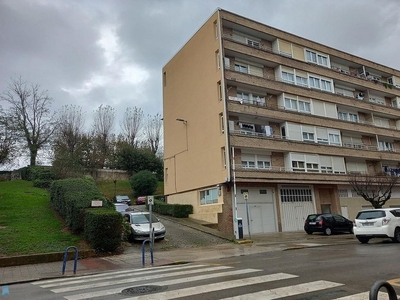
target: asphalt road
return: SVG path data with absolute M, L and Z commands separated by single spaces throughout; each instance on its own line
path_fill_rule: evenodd
M 388 243 L 354 244 L 309 248 L 271 252 L 212 260 L 206 260 L 196 264 L 179 265 L 154 268 L 118 271 L 87 276 L 34 282 L 12 286 L 7 299 L 103 299 L 183 299 L 197 300 L 238 299 L 276 299 L 329 300 L 333 299 L 350 300 L 367 300 L 369 291 L 374 281 L 383 279 L 392 281 L 398 294 L 400 290 L 400 244 Z M 146 290 L 144 295 L 126 294 L 122 292 L 136 292 Z M 158 289 L 151 294 L 147 290 Z

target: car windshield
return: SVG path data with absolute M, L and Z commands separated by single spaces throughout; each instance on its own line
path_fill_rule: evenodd
M 377 210 L 373 211 L 365 211 L 359 212 L 356 218 L 357 219 L 363 220 L 372 219 L 381 218 L 386 216 L 386 215 L 385 211 Z
M 132 215 L 132 224 L 144 224 L 149 223 L 150 219 L 150 215 L 148 214 L 139 214 L 135 215 Z M 155 223 L 160 221 L 154 216 L 152 216 L 152 223 Z

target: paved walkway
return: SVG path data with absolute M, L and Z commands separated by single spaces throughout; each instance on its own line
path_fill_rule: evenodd
M 252 242 L 239 244 L 228 241 L 230 237 L 222 234 L 218 231 L 201 225 L 202 224 L 185 219 L 172 219 L 176 222 L 180 222 L 183 226 L 188 226 L 227 239 L 227 243 L 209 247 L 182 249 L 177 249 L 169 251 L 160 251 L 154 253 L 154 266 L 177 263 L 217 259 L 225 257 L 247 255 L 265 252 L 276 251 L 281 251 L 300 248 L 339 244 L 358 243 L 354 236 L 349 234 L 345 234 L 326 236 L 319 234 L 308 235 L 303 232 L 274 233 L 252 236 Z M 78 260 L 76 274 L 73 274 L 74 265 L 73 261 L 67 261 L 64 275 L 62 275 L 63 262 L 58 262 L 44 263 L 0 268 L 0 285 L 6 285 L 16 283 L 33 281 L 38 279 L 83 275 L 121 269 L 138 268 L 142 268 L 142 256 L 140 251 L 136 248 L 129 248 L 124 254 L 106 257 L 94 258 L 87 258 Z M 148 251 L 145 258 L 145 267 L 151 267 L 150 262 L 150 255 Z

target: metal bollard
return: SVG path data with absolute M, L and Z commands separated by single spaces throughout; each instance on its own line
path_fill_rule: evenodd
M 387 291 L 389 298 L 389 300 L 398 300 L 396 293 L 392 285 L 387 282 L 383 280 L 378 280 L 380 281 L 376 281 L 372 286 L 370 290 L 369 296 L 369 300 L 378 300 L 378 296 L 379 290 L 383 287 L 385 287 Z
M 76 274 L 77 264 L 78 255 L 78 251 L 77 247 L 73 246 L 68 246 L 64 253 L 64 254 L 62 270 L 62 275 L 64 275 L 65 271 L 66 264 L 68 252 L 69 249 L 72 248 L 75 250 L 74 261 L 74 268 L 73 273 Z

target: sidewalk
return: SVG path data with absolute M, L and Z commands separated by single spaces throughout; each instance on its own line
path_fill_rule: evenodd
M 168 218 L 171 220 L 198 230 L 226 239 L 228 243 L 209 247 L 181 249 L 177 249 L 169 251 L 159 251 L 154 253 L 154 266 L 178 263 L 191 262 L 197 262 L 235 256 L 240 256 L 273 251 L 280 251 L 310 247 L 354 243 L 358 242 L 353 235 L 337 235 L 327 236 L 315 234 L 313 235 L 307 235 L 301 231 L 297 232 L 273 233 L 252 236 L 252 241 L 243 244 L 233 243 L 231 237 L 223 234 L 217 230 L 204 226 L 197 222 L 186 219 L 182 219 Z M 63 261 L 0 268 L 0 285 L 6 285 L 16 283 L 26 282 L 43 279 L 72 276 L 78 276 L 122 269 L 142 268 L 142 255 L 140 251 L 128 249 L 124 254 L 105 257 L 87 258 L 78 260 L 76 274 L 73 274 L 74 262 L 71 260 L 66 262 L 65 274 L 62 275 Z M 145 257 L 145 267 L 151 267 L 149 250 Z

